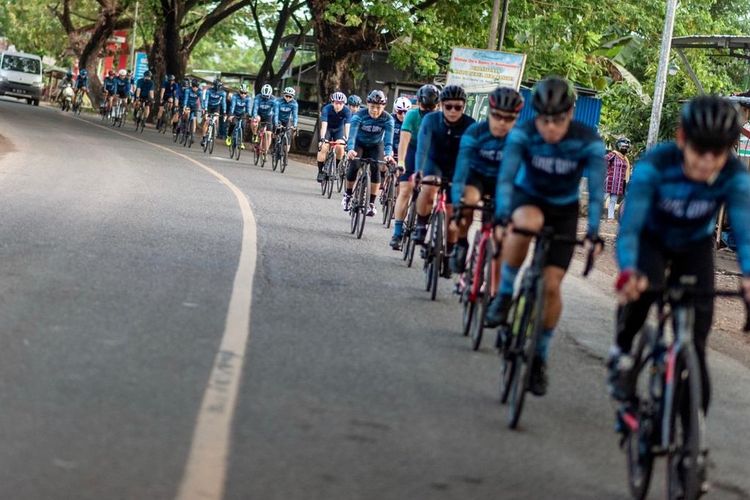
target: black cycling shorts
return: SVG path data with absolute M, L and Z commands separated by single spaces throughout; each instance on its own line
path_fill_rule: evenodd
M 116 94 L 119 98 L 123 99 L 131 97 L 127 91 L 117 91 Z
M 577 229 L 579 206 L 578 202 L 566 205 L 553 205 L 528 194 L 516 186 L 513 194 L 512 207 L 513 211 L 522 206 L 535 206 L 542 211 L 544 218 L 544 226 L 553 228 L 554 234 L 567 238 L 573 239 L 577 237 Z M 575 250 L 575 244 L 566 242 L 552 241 L 545 265 L 557 267 L 567 270 Z
M 356 181 L 358 168 L 360 167 L 358 159 L 364 158 L 382 161 L 384 157 L 384 145 L 382 142 L 374 145 L 356 145 L 355 150 L 357 153 L 357 159 L 349 162 L 348 170 L 346 176 L 347 181 L 352 182 Z M 379 165 L 375 164 L 370 166 L 371 181 L 373 184 L 377 184 L 381 182 L 381 177 Z
M 487 196 L 494 199 L 496 192 L 497 177 L 493 176 L 485 176 L 477 172 L 471 171 L 466 182 L 466 186 L 472 186 L 478 189 L 481 197 Z
M 219 105 L 213 106 L 209 106 L 211 105 L 207 106 L 207 114 L 210 114 L 208 115 L 215 113 L 220 114 L 220 107 Z
M 344 127 L 339 127 L 341 128 L 331 130 L 331 129 L 326 130 L 326 135 L 325 140 L 333 141 L 340 140 L 344 138 Z
M 170 102 L 170 101 L 174 102 L 174 98 L 170 96 L 167 96 L 165 95 L 161 103 L 162 106 L 167 106 Z
M 145 96 L 147 97 L 140 96 L 139 99 L 144 105 L 149 105 L 149 106 L 153 105 L 154 101 L 154 100 L 149 97 Z
M 415 172 L 415 159 L 416 153 L 415 140 L 411 140 L 406 153 L 404 160 L 404 164 L 405 170 L 401 176 L 399 177 L 399 181 L 408 182 L 410 178 Z

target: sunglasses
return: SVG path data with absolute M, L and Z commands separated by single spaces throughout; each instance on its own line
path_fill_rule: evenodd
M 288 98 L 290 99 L 293 97 L 290 95 L 284 95 L 284 98 Z
M 396 111 L 397 116 L 398 115 L 401 115 L 406 113 L 406 111 L 403 111 L 400 110 Z
M 542 124 L 547 125 L 549 124 L 560 125 L 566 122 L 568 118 L 566 112 L 561 114 L 553 115 L 539 115 L 537 118 Z
M 461 104 L 444 104 L 442 108 L 446 111 L 461 111 L 464 109 L 465 105 Z
M 504 122 L 511 123 L 517 119 L 518 115 L 516 114 L 506 114 L 496 111 L 490 111 L 490 116 L 494 119 Z

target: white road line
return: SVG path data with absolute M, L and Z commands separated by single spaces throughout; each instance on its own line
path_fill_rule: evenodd
M 232 424 L 249 335 L 253 283 L 257 260 L 257 230 L 254 216 L 246 196 L 239 188 L 217 171 L 192 158 L 167 147 L 79 118 L 83 122 L 172 153 L 200 167 L 215 177 L 235 195 L 241 210 L 243 221 L 242 242 L 238 266 L 236 271 L 221 344 L 212 368 L 194 429 L 190 451 L 178 491 L 177 500 L 218 500 L 223 497 L 228 465 Z

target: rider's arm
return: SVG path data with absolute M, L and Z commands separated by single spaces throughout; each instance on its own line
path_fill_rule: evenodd
M 238 98 L 238 97 L 236 94 L 232 97 L 230 105 L 229 114 L 233 116 L 235 108 Z
M 386 123 L 384 131 L 384 152 L 385 156 L 393 156 L 393 146 L 394 124 L 394 119 L 390 114 Z
M 419 172 L 423 172 L 427 163 L 429 160 L 429 155 L 432 139 L 431 115 L 429 115 L 424 118 L 420 127 L 417 145 L 417 149 L 415 159 L 415 171 Z
M 278 100 L 274 100 L 273 111 L 273 120 L 272 120 L 274 127 L 280 126 L 279 125 L 279 115 L 278 111 L 280 106 L 280 101 Z
M 639 242 L 646 219 L 651 211 L 655 191 L 660 182 L 660 175 L 657 169 L 648 161 L 640 161 L 637 168 L 634 172 L 628 192 L 627 200 L 621 220 L 618 235 L 616 241 L 616 256 L 620 270 L 636 270 L 639 250 Z
M 298 123 L 298 103 L 294 100 L 292 107 L 292 117 L 293 127 L 297 129 Z
M 251 114 L 254 118 L 259 117 L 258 113 L 259 99 L 259 95 L 256 95 L 253 101 L 252 113 Z
M 359 114 L 355 114 L 351 121 L 351 133 L 348 139 L 347 148 L 350 151 L 355 149 L 356 139 L 361 121 L 361 118 Z
M 321 111 L 320 118 L 320 129 L 319 138 L 321 141 L 325 139 L 327 133 L 328 123 L 328 111 L 329 109 L 327 104 Z
M 166 87 L 162 86 L 160 92 L 160 94 L 159 101 L 162 102 L 164 98 L 165 88 Z
M 496 192 L 496 204 L 495 217 L 496 221 L 501 221 L 509 218 L 511 209 L 512 198 L 515 177 L 521 165 L 523 154 L 527 146 L 528 136 L 523 127 L 515 127 L 509 134 L 503 150 L 503 155 L 498 173 Z
M 405 160 L 407 153 L 409 143 L 412 137 L 412 132 L 406 131 L 402 128 L 398 150 L 398 162 L 401 166 L 405 165 Z
M 223 115 L 226 115 L 227 107 L 226 97 L 226 93 L 222 93 L 221 102 L 221 110 Z
M 588 175 L 588 226 L 587 235 L 592 236 L 598 235 L 600 221 L 603 210 L 605 183 L 607 169 L 604 157 L 606 153 L 605 147 L 601 139 L 593 142 L 586 147 L 587 161 L 586 163 Z
M 737 246 L 737 258 L 742 274 L 746 277 L 750 276 L 750 174 L 744 171 L 735 176 L 735 178 L 730 184 L 726 202 L 729 218 Z
M 471 160 L 477 155 L 478 145 L 478 139 L 474 131 L 478 129 L 472 125 L 462 136 L 452 183 L 451 193 L 454 203 L 458 203 L 463 196 L 465 185 L 469 175 L 471 164 Z
M 345 140 L 348 139 L 350 131 L 351 126 L 349 122 L 346 122 L 344 126 L 344 138 Z

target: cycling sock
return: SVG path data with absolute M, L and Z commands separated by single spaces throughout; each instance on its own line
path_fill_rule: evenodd
M 503 263 L 502 266 L 501 279 L 500 290 L 500 294 L 509 295 L 513 295 L 514 284 L 519 271 L 520 267 L 513 267 L 506 263 Z
M 542 330 L 536 348 L 536 353 L 539 358 L 545 362 L 547 361 L 549 348 L 554 332 L 553 328 L 546 328 Z
M 403 225 L 404 221 L 402 220 L 395 220 L 394 225 L 394 231 L 393 236 L 396 237 L 401 237 L 403 234 Z
M 347 188 L 345 191 L 346 195 L 349 197 L 351 197 L 353 192 L 353 189 Z
M 417 224 L 422 226 L 426 226 L 429 220 L 429 215 L 425 216 L 424 216 L 417 214 Z
M 318 161 L 317 164 L 318 168 L 318 172 L 321 173 L 323 169 L 324 162 Z
M 370 203 L 373 204 L 374 204 L 375 200 L 377 196 L 373 194 L 371 194 L 370 197 Z

